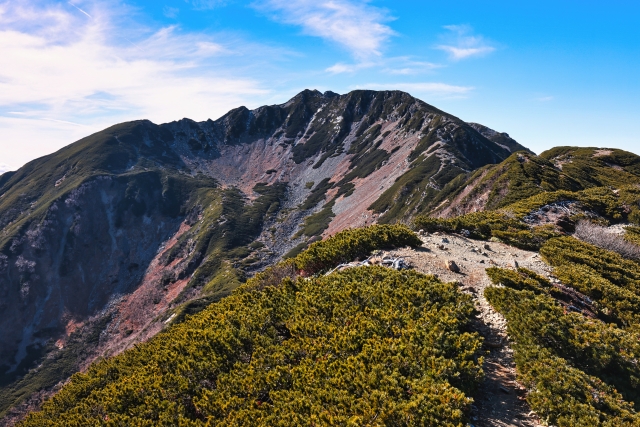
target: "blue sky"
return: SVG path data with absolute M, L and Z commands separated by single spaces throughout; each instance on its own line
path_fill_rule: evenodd
M 636 1 L 490 1 L 234 0 L 100 1 L 0 0 L 0 170 L 13 169 L 116 122 L 146 118 L 158 123 L 189 117 L 196 120 L 215 119 L 234 107 L 282 103 L 304 88 L 345 92 L 358 88 L 403 90 L 467 121 L 475 121 L 505 132 L 537 153 L 557 145 L 603 146 L 621 148 L 640 154 L 640 2 Z

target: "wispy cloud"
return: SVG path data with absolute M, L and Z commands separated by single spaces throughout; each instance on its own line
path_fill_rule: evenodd
M 398 75 L 411 75 L 422 74 L 445 66 L 440 64 L 423 61 L 417 61 L 409 57 L 381 57 L 372 61 L 360 62 L 349 64 L 339 62 L 324 70 L 331 74 L 355 73 L 361 70 L 375 67 L 385 74 Z
M 253 77 L 243 77 L 242 67 L 249 61 L 259 62 L 264 54 L 271 60 L 283 53 L 232 39 L 199 33 L 183 33 L 177 26 L 153 30 L 127 21 L 131 9 L 112 3 L 47 3 L 18 0 L 0 3 L 0 124 L 2 145 L 26 140 L 22 150 L 11 150 L 1 147 L 2 161 L 18 166 L 35 155 L 50 152 L 80 137 L 119 121 L 144 118 L 162 122 L 188 117 L 198 120 L 218 117 L 233 107 L 258 101 L 268 96 L 269 90 Z M 42 143 L 36 141 L 47 141 L 49 149 L 42 151 Z M 24 114 L 9 114 L 10 110 Z
M 224 6 L 226 4 L 226 0 L 185 0 L 189 3 L 197 10 L 208 10 L 213 9 L 220 6 Z
M 375 66 L 375 62 L 361 62 L 359 63 L 349 64 L 341 63 L 337 63 L 332 66 L 327 68 L 325 71 L 331 74 L 354 73 L 363 69 L 369 68 Z
M 163 15 L 167 17 L 172 19 L 177 18 L 178 15 L 180 10 L 177 8 L 168 6 L 164 6 L 163 9 Z
M 387 61 L 387 66 L 382 70 L 388 74 L 397 75 L 413 75 L 420 74 L 444 67 L 444 65 L 425 61 L 416 61 L 409 58 L 393 58 L 389 61 Z
M 80 12 L 85 15 L 89 18 L 92 18 L 92 16 L 82 9 L 70 2 L 68 2 L 68 4 L 75 8 Z
M 491 53 L 497 49 L 489 43 L 482 36 L 476 35 L 472 35 L 473 31 L 471 27 L 466 25 L 450 25 L 443 27 L 448 30 L 448 34 L 442 36 L 444 43 L 436 46 L 437 49 L 447 52 L 452 60 L 459 60 L 477 56 L 482 56 Z
M 468 86 L 464 86 L 452 85 L 440 82 L 423 82 L 407 83 L 399 82 L 397 83 L 373 83 L 365 85 L 359 85 L 353 88 L 356 89 L 396 90 L 400 90 L 408 92 L 415 95 L 425 95 L 434 96 L 442 98 L 458 98 L 465 97 L 474 90 L 474 87 Z
M 542 96 L 535 98 L 536 101 L 543 102 L 548 102 L 553 100 L 556 98 L 553 96 Z
M 271 13 L 274 19 L 286 23 L 302 27 L 304 33 L 337 43 L 345 48 L 358 60 L 362 61 L 381 55 L 384 43 L 396 33 L 385 23 L 393 19 L 386 10 L 371 6 L 362 0 L 262 0 L 254 4 L 257 9 Z

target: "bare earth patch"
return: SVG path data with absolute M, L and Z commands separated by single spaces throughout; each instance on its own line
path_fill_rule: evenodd
M 602 149 L 597 149 L 599 150 L 595 150 L 593 154 L 593 157 L 598 157 L 607 156 L 612 154 L 612 150 Z

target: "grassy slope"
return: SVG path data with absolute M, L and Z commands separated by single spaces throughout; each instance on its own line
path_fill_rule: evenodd
M 453 200 L 464 190 L 469 193 L 457 203 L 463 206 L 471 204 L 482 194 L 488 193 L 485 209 L 500 209 L 530 197 L 548 192 L 561 191 L 575 192 L 591 188 L 611 186 L 617 188 L 640 183 L 640 156 L 622 150 L 612 149 L 602 150 L 594 148 L 558 147 L 542 153 L 538 156 L 525 152 L 515 153 L 498 165 L 486 167 L 470 174 L 463 180 L 459 180 L 455 185 L 446 187 L 436 198 L 432 207 L 447 200 Z
M 449 194 L 456 189 L 469 170 L 473 171 L 488 164 L 494 164 L 505 160 L 510 155 L 509 151 L 494 144 L 469 126 L 456 119 L 452 118 L 457 127 L 454 131 L 448 131 L 451 124 L 436 118 L 429 130 L 422 138 L 409 158 L 411 162 L 409 171 L 404 174 L 368 208 L 381 215 L 380 222 L 389 223 L 410 218 L 421 212 L 429 211 L 437 206 L 445 194 Z M 455 157 L 454 161 L 443 164 L 442 160 L 430 151 L 446 132 L 450 133 L 444 149 Z
M 51 155 L 40 158 L 28 163 L 4 182 L 0 190 L 0 225 L 3 229 L 3 233 L 0 237 L 0 248 L 5 249 L 8 241 L 29 222 L 36 218 L 41 218 L 53 201 L 68 193 L 91 177 L 102 175 L 122 175 L 130 171 L 153 167 L 161 160 L 163 167 L 176 172 L 184 166 L 178 157 L 167 153 L 172 153 L 167 147 L 173 137 L 148 121 L 139 121 L 116 125 L 85 138 Z M 147 135 L 155 138 L 156 144 L 149 147 L 144 141 Z

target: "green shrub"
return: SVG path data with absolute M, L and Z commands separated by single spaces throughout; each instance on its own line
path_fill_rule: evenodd
M 416 247 L 422 244 L 421 240 L 407 227 L 402 225 L 374 225 L 365 228 L 345 230 L 326 240 L 314 243 L 306 250 L 295 258 L 296 267 L 310 275 L 328 270 L 341 263 L 353 261 L 354 259 L 367 257 L 375 249 L 389 249 L 397 247 L 411 246 Z
M 470 237 L 485 240 L 491 238 L 495 230 L 505 231 L 512 230 L 525 230 L 529 227 L 520 221 L 501 212 L 491 211 L 486 211 L 482 212 L 476 212 L 453 218 L 436 218 L 424 216 L 417 217 L 414 222 L 415 229 L 422 229 L 428 232 L 433 232 L 437 231 L 455 233 L 468 232 Z
M 518 268 L 517 271 L 510 270 L 494 267 L 492 267 L 485 270 L 488 276 L 494 284 L 499 284 L 518 290 L 526 290 L 531 291 L 537 294 L 541 293 L 548 294 L 554 289 L 548 280 L 532 271 L 524 268 Z
M 639 335 L 615 327 L 576 313 L 568 313 L 548 295 L 518 289 L 526 289 L 527 273 L 518 281 L 512 272 L 500 272 L 494 268 L 491 279 L 509 277 L 516 280 L 501 280 L 508 288 L 487 288 L 484 295 L 494 308 L 505 316 L 509 335 L 512 340 L 519 380 L 530 390 L 527 399 L 533 410 L 547 422 L 561 427 L 586 426 L 635 426 L 640 422 L 640 417 L 633 408 L 633 403 L 640 404 L 640 368 L 637 363 L 640 352 Z
M 332 219 L 335 215 L 333 211 L 333 207 L 336 202 L 332 200 L 326 204 L 324 206 L 320 211 L 306 217 L 302 228 L 294 236 L 295 239 L 303 235 L 310 237 L 321 235 L 328 227 Z
M 285 279 L 296 279 L 298 275 L 294 259 L 288 259 L 268 268 L 262 272 L 256 274 L 243 285 L 237 292 L 252 290 L 261 290 L 270 286 L 277 286 Z
M 540 250 L 541 255 L 553 266 L 558 266 L 570 264 L 576 264 L 587 265 L 609 280 L 618 283 L 627 287 L 633 287 L 635 293 L 640 292 L 640 264 L 631 260 L 627 260 L 615 252 L 602 249 L 595 246 L 578 240 L 571 237 L 564 237 L 551 240 Z
M 330 183 L 330 178 L 326 178 L 319 182 L 313 189 L 310 194 L 305 201 L 300 207 L 301 210 L 307 210 L 312 208 L 325 199 L 326 193 L 329 189 L 333 187 L 333 183 Z
M 630 208 L 630 206 L 637 206 L 640 201 L 640 188 L 634 185 L 632 186 L 624 186 L 617 189 L 606 187 L 597 187 L 591 188 L 581 191 L 557 191 L 541 193 L 507 206 L 502 210 L 511 212 L 517 218 L 523 218 L 535 210 L 543 206 L 564 201 L 578 202 L 584 210 L 596 213 L 610 220 L 618 222 L 626 219 L 631 214 L 635 219 L 635 208 Z
M 372 251 L 379 249 L 389 249 L 406 246 L 420 246 L 422 243 L 419 238 L 406 227 L 399 225 L 375 225 L 363 228 L 345 230 L 323 241 L 314 242 L 309 249 L 303 250 L 308 243 L 304 242 L 290 252 L 297 251 L 294 255 L 256 275 L 248 280 L 244 289 L 259 289 L 279 283 L 284 277 L 294 279 L 300 275 L 314 275 L 331 269 L 340 264 L 369 256 Z
M 144 426 L 266 426 L 315 425 L 464 426 L 472 399 L 468 397 L 482 378 L 481 340 L 477 334 L 466 332 L 473 309 L 471 299 L 458 291 L 455 285 L 442 283 L 433 277 L 411 272 L 399 272 L 381 267 L 364 267 L 311 279 L 284 280 L 276 286 L 266 286 L 260 290 L 242 289 L 149 341 L 119 356 L 92 365 L 85 374 L 78 374 L 55 396 L 44 404 L 41 412 L 32 413 L 21 426 L 139 425 Z
M 492 231 L 492 236 L 507 244 L 526 250 L 538 250 L 549 239 L 561 236 L 561 234 L 557 231 L 553 225 L 547 225 L 534 227 L 529 230 L 524 230 L 512 229 L 504 231 L 497 229 Z
M 640 227 L 634 226 L 629 226 L 625 228 L 625 232 L 624 237 L 626 240 L 636 244 L 636 245 L 640 245 Z
M 577 264 L 564 265 L 555 269 L 556 276 L 564 283 L 572 287 L 594 299 L 603 307 L 602 311 L 609 318 L 627 327 L 637 325 L 640 320 L 640 297 L 633 292 L 623 287 L 618 286 L 603 277 L 595 270 L 589 266 Z
M 626 305 L 624 300 L 628 300 L 629 307 L 625 309 L 633 319 L 640 313 L 636 309 L 640 296 L 640 263 L 625 259 L 616 252 L 606 250 L 570 237 L 564 237 L 551 240 L 541 248 L 540 253 L 547 262 L 556 268 L 556 273 L 570 284 L 595 299 L 602 299 L 602 303 L 611 304 L 611 309 L 616 310 L 617 300 Z
M 640 418 L 633 408 L 632 404 L 624 400 L 614 387 L 609 386 L 599 379 L 571 366 L 566 360 L 552 355 L 546 349 L 538 347 L 528 348 L 523 346 L 516 350 L 524 355 L 516 362 L 522 374 L 518 377 L 524 385 L 532 390 L 526 399 L 533 410 L 549 425 L 556 425 L 560 427 L 597 426 L 623 426 L 630 427 L 639 425 Z
M 487 240 L 493 237 L 505 243 L 527 250 L 536 250 L 549 239 L 560 235 L 553 226 L 543 226 L 530 228 L 527 224 L 507 213 L 499 211 L 483 211 L 468 214 L 453 218 L 437 218 L 425 216 L 420 216 L 415 219 L 413 225 L 415 229 L 422 229 L 428 232 L 437 232 L 460 233 L 474 239 Z

